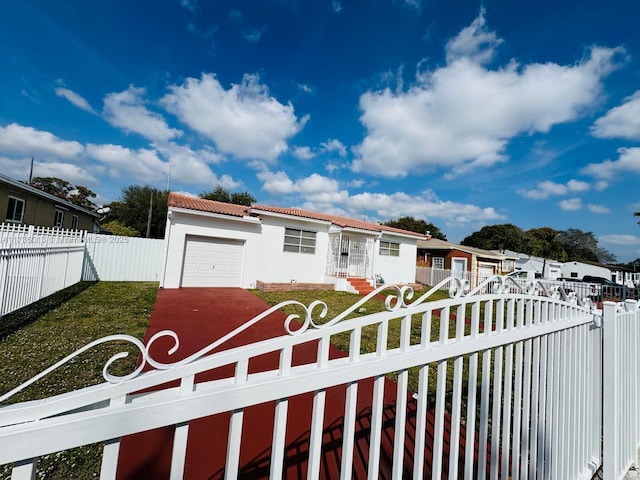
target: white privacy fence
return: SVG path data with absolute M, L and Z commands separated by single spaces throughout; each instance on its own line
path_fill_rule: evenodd
M 93 234 L 87 234 L 86 239 L 87 270 L 93 272 L 98 280 L 105 281 L 159 281 L 164 241 L 160 239 L 153 239 Z
M 83 280 L 128 281 L 156 281 L 159 277 L 163 252 L 161 240 L 90 234 L 84 231 L 56 229 L 51 228 L 9 224 L 0 224 L 0 317 L 34 302 Z
M 556 289 L 537 288 L 513 293 L 511 280 L 496 276 L 469 293 L 460 280 L 448 280 L 452 299 L 428 301 L 438 286 L 414 300 L 410 287 L 382 286 L 333 319 L 324 319 L 324 304 L 287 302 L 272 308 L 197 353 L 174 363 L 155 361 L 151 344 L 169 349 L 169 358 L 179 346 L 177 336 L 168 330 L 155 334 L 145 346 L 135 338 L 117 335 L 93 342 L 130 341 L 142 352 L 140 366 L 128 376 L 117 379 L 104 370 L 107 383 L 36 402 L 0 407 L 0 464 L 14 463 L 13 478 L 32 478 L 41 455 L 96 442 L 105 442 L 100 477 L 107 480 L 116 476 L 121 437 L 174 425 L 170 479 L 183 478 L 191 424 L 200 418 L 227 412 L 228 416 L 227 444 L 216 447 L 227 454 L 221 469 L 225 478 L 234 479 L 242 472 L 244 436 L 264 434 L 245 422 L 245 412 L 261 403 L 274 411 L 267 462 L 270 478 L 281 478 L 290 466 L 285 463 L 286 452 L 295 447 L 287 436 L 290 403 L 304 393 L 312 394 L 312 416 L 304 464 L 307 478 L 327 477 L 328 464 L 336 463 L 340 478 L 349 479 L 356 471 L 369 478 L 517 478 L 590 479 L 602 465 L 605 480 L 622 478 L 640 444 L 637 407 L 640 315 L 637 302 L 605 305 L 604 317 L 590 302 Z M 288 335 L 214 353 L 219 346 L 286 304 L 300 308 L 300 326 L 289 316 L 283 326 Z M 387 301 L 387 311 L 345 320 L 383 290 L 396 294 Z M 270 353 L 278 358 L 275 369 L 257 372 L 249 368 L 251 361 Z M 348 348 L 344 356 L 329 356 L 331 337 L 345 337 Z M 313 349 L 310 361 L 295 361 L 293 352 L 302 346 Z M 207 381 L 202 373 L 230 366 L 223 378 Z M 339 412 L 327 411 L 328 399 L 339 394 L 343 398 Z M 0 404 L 20 390 L 22 386 L 0 397 Z M 338 425 L 327 425 L 326 419 L 340 417 Z M 493 294 L 482 294 L 490 283 Z

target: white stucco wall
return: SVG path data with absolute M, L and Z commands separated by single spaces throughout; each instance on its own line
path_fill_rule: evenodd
M 413 239 L 395 236 L 383 233 L 382 237 L 375 242 L 373 268 L 373 274 L 381 274 L 387 284 L 414 283 L 416 279 L 416 269 L 417 239 Z M 400 254 L 396 257 L 394 256 L 380 255 L 380 241 L 388 241 L 400 244 Z
M 257 280 L 268 282 L 323 282 L 328 244 L 328 222 L 301 221 L 274 217 L 263 217 L 260 221 L 256 220 L 248 222 L 239 218 L 220 216 L 210 216 L 173 211 L 167 222 L 167 235 L 165 241 L 166 261 L 163 267 L 161 286 L 165 288 L 180 288 L 187 235 L 215 238 L 235 239 L 244 241 L 244 253 L 241 288 L 254 288 Z M 285 226 L 316 232 L 316 250 L 314 254 L 283 252 Z
M 607 268 L 575 261 L 573 262 L 567 262 L 563 264 L 561 268 L 562 272 L 562 275 L 565 279 L 576 278 L 580 280 L 586 275 L 602 277 L 609 279 L 611 279 L 611 271 Z
M 254 288 L 258 280 L 266 282 L 302 282 L 321 283 L 336 280 L 326 276 L 326 266 L 329 244 L 329 222 L 275 215 L 261 215 L 260 219 L 253 217 L 248 220 L 234 217 L 173 209 L 167 220 L 165 244 L 165 261 L 163 265 L 160 284 L 164 288 L 179 288 L 181 283 L 186 241 L 188 236 L 194 236 L 240 240 L 244 242 L 244 253 L 241 283 L 241 288 Z M 373 256 L 373 274 L 380 273 L 387 283 L 415 283 L 415 264 L 417 248 L 417 240 L 400 236 L 384 234 L 375 242 Z M 316 232 L 316 249 L 314 254 L 287 252 L 283 251 L 285 227 Z M 379 240 L 400 243 L 400 255 L 396 257 L 379 254 Z

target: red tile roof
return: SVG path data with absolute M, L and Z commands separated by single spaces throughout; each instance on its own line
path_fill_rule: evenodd
M 255 205 L 250 207 L 225 203 L 197 198 L 174 193 L 170 193 L 168 202 L 168 206 L 188 209 L 212 213 L 232 215 L 241 217 L 262 212 L 268 212 L 291 216 L 325 221 L 342 228 L 351 228 L 379 232 L 387 232 L 413 236 L 425 239 L 425 235 L 409 231 L 386 226 L 375 223 L 367 222 L 340 216 L 333 215 L 293 208 L 288 208 L 259 205 Z
M 198 197 L 192 197 L 171 192 L 169 195 L 168 202 L 168 206 L 205 212 L 236 216 L 241 217 L 249 215 L 247 211 L 248 207 L 242 205 L 238 205 L 210 200 L 205 200 Z
M 326 214 L 299 209 L 255 205 L 251 207 L 253 211 L 259 210 L 260 211 L 271 212 L 294 216 L 326 221 L 343 228 L 352 228 L 379 232 L 384 231 L 415 236 L 425 239 L 425 235 L 400 229 L 389 227 L 375 223 L 367 222 L 340 216 Z

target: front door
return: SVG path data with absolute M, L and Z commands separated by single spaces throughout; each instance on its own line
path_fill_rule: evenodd
M 371 269 L 370 264 L 373 252 L 373 248 L 374 242 L 373 238 L 363 236 L 342 234 L 343 235 L 336 235 L 331 243 L 329 265 L 333 267 L 328 269 L 328 273 L 340 277 L 352 277 L 367 278 L 371 276 Z
M 452 274 L 455 278 L 464 279 L 466 278 L 466 272 L 467 258 L 452 258 L 452 265 L 451 263 Z

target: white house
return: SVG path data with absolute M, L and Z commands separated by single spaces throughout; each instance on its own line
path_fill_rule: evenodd
M 562 267 L 562 274 L 565 279 L 576 279 L 581 280 L 585 275 L 601 277 L 611 280 L 611 270 L 607 267 L 598 263 L 573 261 L 564 263 Z
M 553 260 L 529 255 L 507 250 L 504 253 L 516 258 L 515 265 L 515 269 L 527 274 L 528 277 L 533 278 L 543 278 L 549 280 L 556 280 L 562 277 L 562 269 L 563 263 Z
M 427 237 L 421 234 L 348 218 L 297 209 L 255 205 L 250 207 L 224 203 L 171 193 L 168 202 L 168 214 L 165 238 L 165 256 L 160 284 L 163 288 L 226 286 L 254 288 L 260 283 L 300 283 L 327 284 L 338 290 L 354 291 L 346 278 L 367 279 L 372 285 L 377 274 L 382 276 L 386 283 L 414 283 L 417 241 Z

